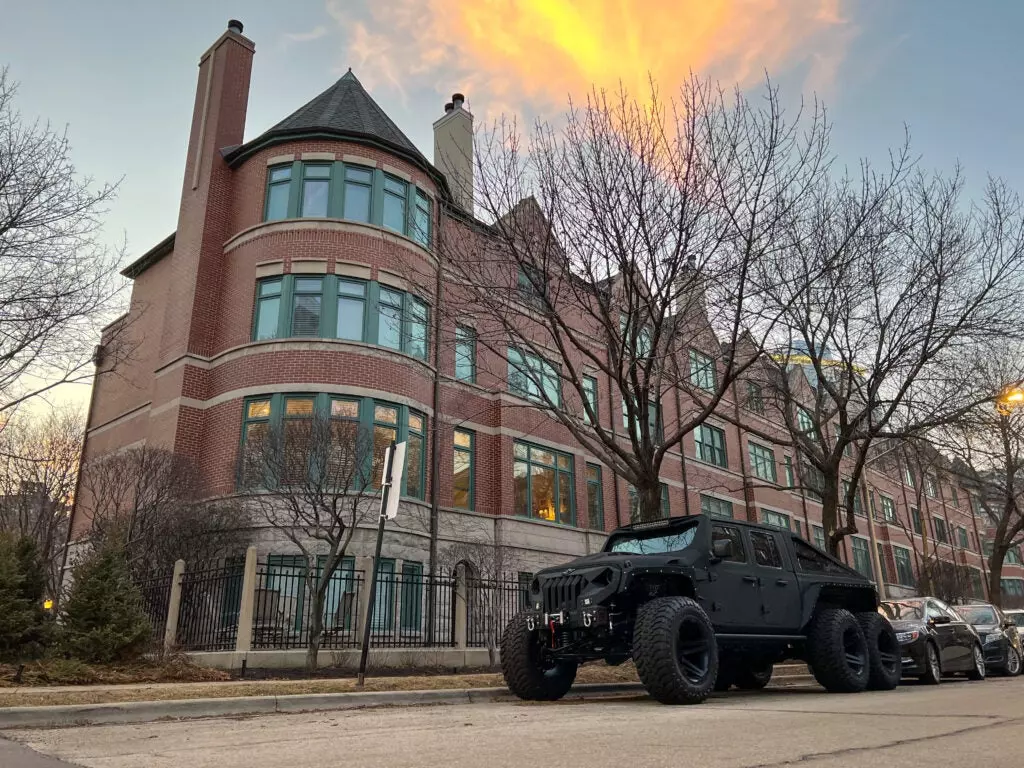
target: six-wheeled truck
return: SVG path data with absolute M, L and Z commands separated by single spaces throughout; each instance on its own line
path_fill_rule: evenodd
M 695 515 L 621 527 L 611 534 L 602 552 L 538 573 L 529 588 L 530 607 L 511 620 L 502 637 L 501 664 L 507 685 L 520 699 L 556 700 L 568 693 L 581 663 L 602 659 L 613 666 L 632 658 L 641 681 L 654 699 L 667 704 L 699 704 L 714 690 L 762 688 L 769 682 L 774 664 L 786 659 L 806 660 L 817 681 L 831 693 L 893 688 L 899 683 L 901 671 L 900 647 L 891 624 L 879 613 L 875 585 L 843 563 L 791 533 L 752 523 Z

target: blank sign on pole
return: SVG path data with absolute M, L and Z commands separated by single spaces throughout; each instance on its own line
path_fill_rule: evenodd
M 395 444 L 393 457 L 386 454 L 383 468 L 381 481 L 382 487 L 390 487 L 390 491 L 382 499 L 382 506 L 381 514 L 388 519 L 393 519 L 397 516 L 400 497 L 400 491 L 405 469 L 406 441 Z M 391 469 L 390 484 L 388 478 L 388 468 Z M 390 452 L 390 445 L 386 451 Z

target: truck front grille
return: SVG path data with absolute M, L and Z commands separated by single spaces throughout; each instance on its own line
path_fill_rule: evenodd
M 576 609 L 578 599 L 585 583 L 583 576 L 574 574 L 553 577 L 545 580 L 542 584 L 542 590 L 545 612 L 554 613 L 564 610 Z

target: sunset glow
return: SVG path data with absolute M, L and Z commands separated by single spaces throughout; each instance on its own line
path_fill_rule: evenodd
M 442 93 L 457 85 L 479 99 L 487 97 L 487 113 L 529 100 L 539 107 L 564 104 L 567 95 L 584 95 L 592 85 L 615 89 L 620 81 L 633 93 L 645 94 L 649 75 L 664 88 L 673 88 L 693 71 L 729 82 L 746 84 L 795 65 L 805 66 L 809 88 L 827 85 L 854 31 L 843 15 L 840 0 L 475 0 L 397 0 L 380 4 L 367 22 L 355 22 L 341 10 L 341 0 L 333 0 L 328 6 L 347 39 L 363 79 L 401 89 L 411 77 L 426 77 Z

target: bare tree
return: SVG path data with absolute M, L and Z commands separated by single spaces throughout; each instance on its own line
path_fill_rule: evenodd
M 121 285 L 115 268 L 122 254 L 102 244 L 100 221 L 117 188 L 112 185 L 93 186 L 90 179 L 79 176 L 72 163 L 67 135 L 53 130 L 50 125 L 26 121 L 13 105 L 16 89 L 5 69 L 0 70 L 0 411 L 7 410 L 64 382 L 81 380 L 91 376 L 91 352 L 102 327 L 108 320 Z
M 244 549 L 251 536 L 251 521 L 239 500 L 205 498 L 200 476 L 193 462 L 188 458 L 165 449 L 141 446 L 96 458 L 83 465 L 77 513 L 91 521 L 90 540 L 95 545 L 109 544 L 124 547 L 134 576 L 140 579 L 155 570 L 166 570 L 179 558 L 193 563 L 235 554 Z
M 305 586 L 311 600 L 306 666 L 310 672 L 316 669 L 323 632 L 326 596 L 360 522 L 376 517 L 378 510 L 371 500 L 378 494 L 372 480 L 381 476 L 384 445 L 375 446 L 373 437 L 353 421 L 312 413 L 308 418 L 285 419 L 281 426 L 260 425 L 247 435 L 246 446 L 240 465 L 241 485 L 250 491 L 249 499 L 266 523 L 284 535 L 306 559 Z
M 20 411 L 11 412 L 0 430 L 0 530 L 34 540 L 46 565 L 47 593 L 53 597 L 58 594 L 63 549 L 67 536 L 70 507 L 74 492 L 83 437 L 84 417 L 79 408 L 65 407 L 50 410 L 41 415 Z
M 957 462 L 958 469 L 975 490 L 972 500 L 974 511 L 982 517 L 988 530 L 992 549 L 988 559 L 989 598 L 998 605 L 1002 599 L 1001 584 L 1002 568 L 1008 552 L 1024 545 L 1024 407 L 999 407 L 990 402 L 972 406 L 956 422 L 937 432 L 933 437 Z M 998 394 L 1010 388 L 1020 388 L 1024 379 L 1024 348 L 1019 344 L 1006 343 L 988 356 L 974 360 L 975 375 L 985 387 Z
M 828 168 L 828 128 L 822 108 L 788 118 L 770 82 L 758 103 L 695 78 L 683 84 L 677 99 L 665 103 L 653 88 L 649 104 L 621 94 L 594 93 L 584 105 L 570 104 L 563 128 L 540 123 L 526 140 L 512 121 L 503 121 L 477 137 L 475 165 L 477 219 L 452 210 L 436 241 L 446 290 L 438 308 L 451 332 L 458 323 L 475 327 L 481 383 L 494 389 L 508 389 L 522 401 L 514 406 L 537 410 L 561 425 L 586 449 L 636 488 L 641 518 L 661 516 L 660 470 L 667 452 L 710 415 L 757 356 L 776 319 L 760 301 L 754 266 L 778 250 L 781 235 L 805 215 L 810 191 Z M 417 275 L 411 265 L 410 274 L 426 291 L 433 288 L 432 276 Z M 681 390 L 676 419 L 662 416 Z
M 972 363 L 1021 333 L 1016 310 L 1024 283 L 1024 221 L 1020 199 L 999 182 L 990 181 L 983 200 L 974 206 L 963 199 L 964 180 L 958 173 L 950 179 L 928 177 L 908 167 L 906 150 L 895 154 L 890 171 L 880 175 L 864 164 L 860 178 L 829 183 L 816 191 L 816 215 L 795 232 L 761 281 L 767 303 L 783 314 L 773 350 L 779 373 L 771 378 L 773 392 L 793 444 L 821 486 L 822 512 L 828 548 L 835 553 L 844 537 L 858 531 L 853 509 L 863 475 L 876 440 L 920 436 L 970 410 L 973 405 L 992 401 L 996 393 L 975 375 Z

